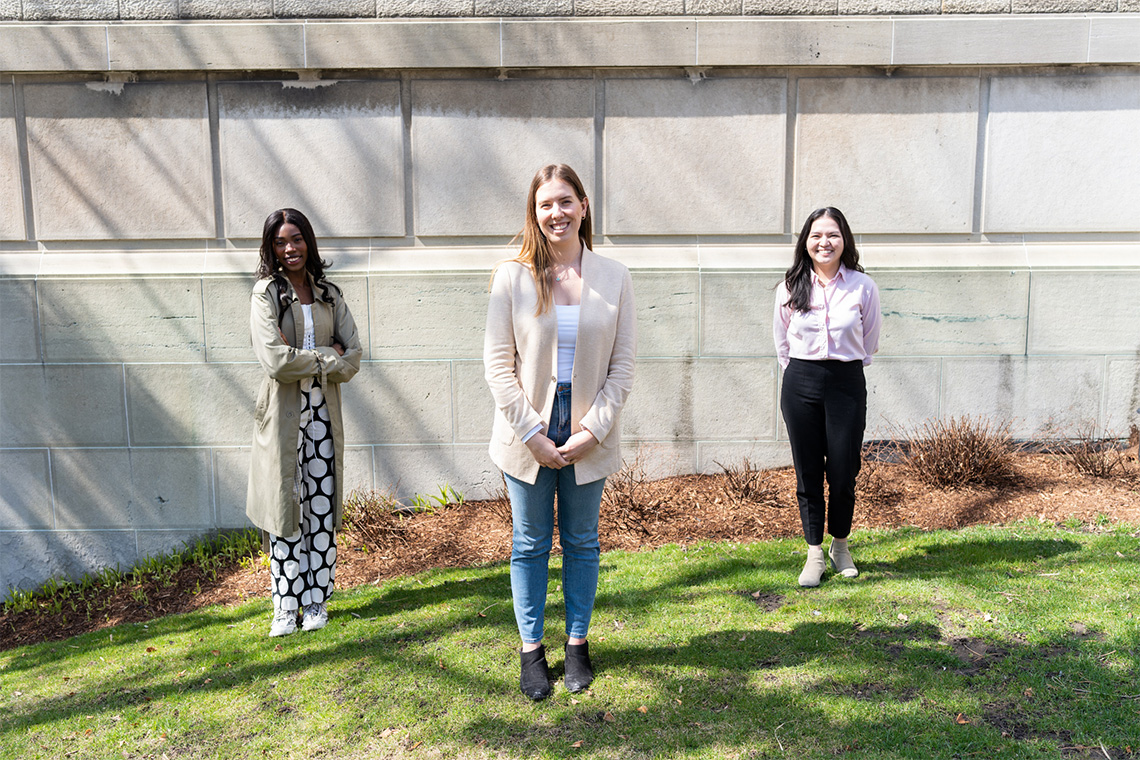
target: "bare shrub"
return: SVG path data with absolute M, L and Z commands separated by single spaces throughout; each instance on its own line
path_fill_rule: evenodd
M 728 500 L 736 502 L 748 502 L 779 507 L 778 491 L 771 473 L 767 470 L 756 468 L 748 457 L 744 457 L 739 465 L 725 465 L 718 461 L 714 462 L 722 469 L 721 488 Z
M 1011 436 L 1008 422 L 994 422 L 980 418 L 965 416 L 941 420 L 928 420 L 905 435 L 903 461 L 908 470 L 920 481 L 939 488 L 954 488 L 972 485 L 997 485 L 1013 478 L 1014 472 L 1014 456 L 1018 449 Z
M 864 446 L 861 468 L 855 484 L 857 498 L 867 503 L 880 504 L 893 504 L 902 498 L 902 490 L 888 477 L 883 473 L 887 470 L 884 463 L 899 456 L 898 446 L 892 443 L 875 443 Z
M 513 524 L 513 518 L 509 495 L 506 484 L 505 476 L 500 472 L 501 480 L 500 485 L 489 497 L 485 503 L 485 509 L 494 516 L 501 522 L 509 526 Z
M 358 491 L 354 490 L 345 497 L 343 505 L 343 529 L 361 542 L 366 550 L 381 550 L 390 546 L 408 544 L 410 531 L 406 518 L 407 508 L 402 505 L 392 493 L 375 490 Z
M 663 511 L 665 500 L 658 496 L 654 496 L 639 452 L 631 463 L 623 459 L 623 468 L 607 479 L 602 497 L 602 508 L 619 529 L 649 535 L 649 527 Z
M 1100 478 L 1111 478 L 1125 474 L 1128 452 L 1119 448 L 1115 439 L 1097 438 L 1092 427 L 1079 429 L 1074 437 L 1058 444 L 1057 451 L 1075 470 L 1085 475 Z

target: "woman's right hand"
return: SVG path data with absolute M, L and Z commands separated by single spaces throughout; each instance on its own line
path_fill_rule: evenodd
M 525 443 L 537 462 L 542 466 L 554 469 L 561 469 L 569 464 L 549 437 L 539 432 L 530 437 Z

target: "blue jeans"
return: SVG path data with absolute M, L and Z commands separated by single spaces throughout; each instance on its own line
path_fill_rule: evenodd
M 573 465 L 557 470 L 542 466 L 533 485 L 505 475 L 513 515 L 513 541 L 510 571 L 515 616 L 522 642 L 535 643 L 542 640 L 548 578 L 548 565 L 553 538 L 555 494 L 558 499 L 558 525 L 563 556 L 562 581 L 566 612 L 566 632 L 569 637 L 587 638 L 597 588 L 599 563 L 598 518 L 605 478 L 581 485 L 575 483 Z M 548 433 L 556 445 L 561 446 L 570 436 L 570 413 L 571 385 L 559 383 Z

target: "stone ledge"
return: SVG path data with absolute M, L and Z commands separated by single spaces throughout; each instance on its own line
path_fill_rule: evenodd
M 0 22 L 0 73 L 38 73 L 139 71 L 318 71 L 322 69 L 392 69 L 551 67 L 930 65 L 1050 65 L 1140 63 L 1140 15 L 1083 13 L 1010 15 L 753 17 L 729 19 L 705 16 L 622 18 L 510 18 L 351 20 L 182 21 L 59 23 Z
M 862 242 L 858 245 L 866 266 L 878 270 L 915 270 L 1046 269 L 1135 271 L 1140 268 L 1140 242 L 1042 242 L 950 243 L 933 241 L 900 243 Z M 242 249 L 178 256 L 148 251 L 92 252 L 0 253 L 0 279 L 152 278 L 175 279 L 190 277 L 251 279 L 257 251 Z M 611 245 L 595 244 L 597 252 L 621 261 L 635 271 L 751 271 L 784 270 L 790 262 L 792 242 L 783 243 Z M 340 249 L 334 240 L 322 243 L 322 255 L 335 263 L 330 275 L 458 272 L 489 273 L 496 263 L 514 255 L 509 247 L 465 247 Z

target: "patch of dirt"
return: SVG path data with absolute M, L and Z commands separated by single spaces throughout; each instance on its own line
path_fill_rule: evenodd
M 763 612 L 771 612 L 780 608 L 785 602 L 785 597 L 779 594 L 759 591 L 748 594 L 748 596 Z
M 964 637 L 947 640 L 955 657 L 965 666 L 958 671 L 963 674 L 972 675 L 979 673 L 989 668 L 997 661 L 1007 656 L 1009 652 L 1005 649 L 975 637 Z
M 977 524 L 1002 524 L 1030 517 L 1056 523 L 1072 520 L 1091 525 L 1100 521 L 1140 524 L 1140 491 L 1134 474 L 1104 480 L 1079 474 L 1057 456 L 1031 453 L 1017 457 L 1015 478 L 996 487 L 938 490 L 916 480 L 899 464 L 883 461 L 868 462 L 861 473 L 854 529 L 912 526 L 923 530 L 952 529 Z M 678 476 L 650 482 L 639 474 L 613 477 L 615 487 L 604 502 L 600 523 L 601 550 L 649 550 L 668 544 L 689 545 L 705 541 L 757 541 L 799 536 L 801 531 L 795 496 L 795 476 L 790 467 L 768 471 L 743 485 L 729 473 Z M 440 567 L 462 567 L 508 560 L 511 541 L 510 509 L 501 501 L 472 501 L 408 517 L 395 539 L 363 550 L 360 538 L 347 531 L 338 536 L 337 586 L 347 588 Z M 211 605 L 233 605 L 268 596 L 268 568 L 257 564 L 249 569 L 236 565 L 208 578 L 197 567 L 187 564 L 168 587 L 126 583 L 89 601 L 98 614 L 88 615 L 67 609 L 55 614 L 31 612 L 0 615 L 0 651 L 44 640 L 60 640 L 99 628 L 195 610 Z M 965 652 L 962 662 L 975 666 Z

